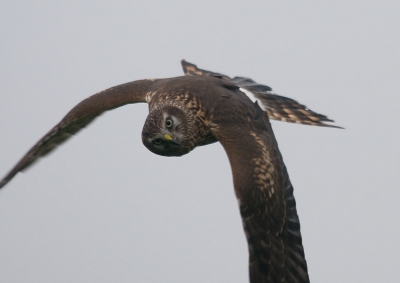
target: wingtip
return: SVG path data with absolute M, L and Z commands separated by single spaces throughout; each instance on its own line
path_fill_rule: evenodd
M 183 59 L 181 61 L 181 65 L 184 73 L 187 77 L 188 76 L 195 74 L 195 73 L 198 69 L 196 65 L 186 61 L 187 60 Z
M 11 171 L 10 173 L 5 176 L 4 177 L 0 182 L 0 189 L 2 189 L 5 185 L 9 183 L 18 172 Z
M 16 169 L 18 168 L 17 166 L 6 175 L 1 179 L 0 184 L 0 189 L 1 189 L 11 181 L 18 173 L 22 171 L 21 169 Z
M 331 126 L 338 129 L 346 129 L 346 128 L 339 126 Z
M 331 124 L 323 123 L 325 125 L 323 126 L 334 128 L 341 129 L 345 129 L 345 128 L 340 126 Z M 327 118 L 322 122 L 324 122 L 334 123 L 335 121 L 331 119 Z
M 192 66 L 197 67 L 196 65 L 189 62 L 184 59 L 181 60 L 181 65 L 184 67 L 188 66 Z
M 8 182 L 8 180 L 4 179 L 0 182 L 0 189 L 2 189 Z
M 323 125 L 314 125 L 316 126 L 320 126 L 339 129 L 345 129 L 345 128 L 340 126 L 324 123 L 321 124 Z M 334 122 L 333 120 L 332 122 Z

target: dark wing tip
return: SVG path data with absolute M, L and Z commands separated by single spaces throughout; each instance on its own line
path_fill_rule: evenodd
M 284 118 L 286 119 L 272 118 L 273 119 L 277 121 L 281 121 L 283 122 L 297 124 L 311 126 L 325 127 L 329 128 L 346 129 L 343 127 L 326 123 L 326 121 L 318 120 L 320 121 L 312 121 L 306 120 L 290 119 Z M 333 120 L 329 120 L 328 122 L 334 122 Z
M 181 62 L 182 68 L 186 76 L 196 76 L 194 75 L 201 76 L 208 76 L 217 77 L 223 79 L 232 80 L 227 76 L 223 74 L 213 72 L 198 68 L 197 65 L 190 63 L 183 59 Z
M 9 172 L 8 172 L 0 182 L 0 189 L 2 188 L 12 180 L 18 173 L 23 171 L 31 165 L 37 161 L 37 159 L 41 156 L 34 157 L 32 154 L 37 147 L 36 145 L 15 165 Z
M 187 60 L 182 59 L 181 62 L 182 68 L 184 72 L 185 75 L 202 75 L 201 70 L 199 73 L 199 70 L 196 65 L 186 61 Z
M 198 67 L 194 64 L 189 62 L 184 59 L 182 59 L 181 62 L 182 66 L 192 66 L 196 68 Z
M 182 59 L 181 62 L 182 68 L 185 73 L 186 74 L 188 67 L 194 67 L 192 68 L 197 69 L 197 66 L 196 65 L 189 62 L 184 59 Z
M 326 127 L 328 127 L 340 129 L 346 129 L 343 127 L 334 125 L 326 124 Z
M 4 187 L 8 182 L 10 180 L 3 179 L 0 183 L 0 189 Z
M 18 172 L 14 172 L 12 171 L 3 178 L 0 183 L 0 189 L 2 189 Z

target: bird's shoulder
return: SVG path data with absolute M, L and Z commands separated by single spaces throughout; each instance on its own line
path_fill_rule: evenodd
M 217 76 L 210 76 L 206 77 L 202 76 L 180 76 L 171 78 L 158 80 L 149 90 L 146 99 L 149 104 L 150 110 L 159 104 L 168 101 L 182 102 L 185 104 L 200 104 L 206 107 L 213 107 L 225 98 L 229 98 L 233 96 L 240 95 L 241 93 L 238 86 L 231 82 L 224 80 Z

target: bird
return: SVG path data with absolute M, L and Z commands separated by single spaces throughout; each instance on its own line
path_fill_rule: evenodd
M 244 77 L 231 78 L 225 75 L 201 69 L 182 59 L 181 63 L 185 75 L 171 78 L 137 80 L 109 88 L 86 98 L 74 107 L 46 134 L 33 146 L 0 182 L 0 190 L 17 174 L 30 166 L 85 127 L 106 111 L 115 109 L 128 104 L 139 103 L 148 103 L 149 113 L 144 124 L 141 135 L 144 146 L 154 154 L 170 157 L 177 157 L 187 154 L 197 147 L 220 142 L 227 154 L 232 172 L 235 193 L 248 245 L 249 255 L 249 283 L 272 283 L 279 282 L 302 283 L 309 282 L 308 270 L 303 247 L 299 220 L 291 182 L 269 120 L 327 127 L 341 128 L 326 122 L 335 122 L 326 116 L 315 112 L 295 100 L 272 93 L 271 88 Z

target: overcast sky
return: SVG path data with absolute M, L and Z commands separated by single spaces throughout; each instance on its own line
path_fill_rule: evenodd
M 79 1 L 4 1 L 0 3 L 0 175 L 5 174 L 37 140 L 59 121 L 73 106 L 88 96 L 111 86 L 138 79 L 182 76 L 180 60 L 184 58 L 202 68 L 235 76 L 246 76 L 272 87 L 275 93 L 296 99 L 313 110 L 327 115 L 346 130 L 313 127 L 273 122 L 273 127 L 294 187 L 311 282 L 400 282 L 400 245 L 398 216 L 400 212 L 399 92 L 400 88 L 400 1 L 136 1 L 95 1 L 93 5 Z M 125 106 L 104 115 L 52 154 L 15 179 L 0 191 L 0 282 L 243 282 L 248 282 L 248 250 L 233 189 L 230 167 L 224 149 L 218 144 L 202 147 L 181 158 L 167 158 L 154 155 L 142 145 L 140 133 L 147 114 L 147 104 Z

